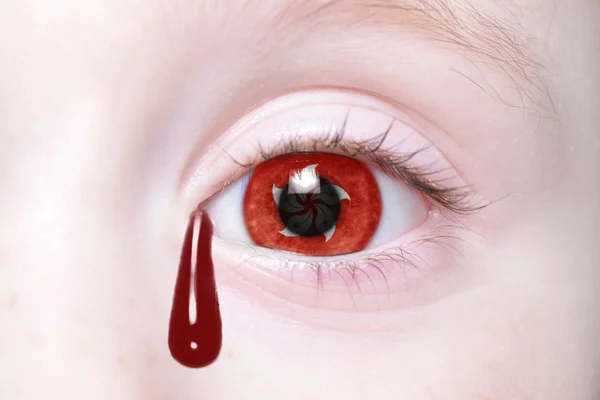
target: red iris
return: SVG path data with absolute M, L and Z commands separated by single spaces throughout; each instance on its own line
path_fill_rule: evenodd
M 350 253 L 362 250 L 368 244 L 380 222 L 382 206 L 378 184 L 369 168 L 363 162 L 344 156 L 322 153 L 307 153 L 305 154 L 280 156 L 262 163 L 256 167 L 246 190 L 244 200 L 244 219 L 251 239 L 259 246 L 309 255 L 334 255 Z

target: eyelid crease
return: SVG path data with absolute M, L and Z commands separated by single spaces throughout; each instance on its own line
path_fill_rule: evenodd
M 449 178 L 435 180 L 431 177 L 446 170 L 442 169 L 429 171 L 411 164 L 411 160 L 420 153 L 428 149 L 427 147 L 409 153 L 401 154 L 384 148 L 383 144 L 394 124 L 394 118 L 386 130 L 373 138 L 362 140 L 348 140 L 344 138 L 348 119 L 350 114 L 349 110 L 342 124 L 329 131 L 308 139 L 302 139 L 299 135 L 282 140 L 270 150 L 265 150 L 259 142 L 256 157 L 248 161 L 236 160 L 225 148 L 220 149 L 227 154 L 232 161 L 249 172 L 260 163 L 278 156 L 290 154 L 298 154 L 310 152 L 322 152 L 328 150 L 338 151 L 342 154 L 352 157 L 361 157 L 379 166 L 384 173 L 393 178 L 401 180 L 428 198 L 436 204 L 453 213 L 464 215 L 469 215 L 480 211 L 493 202 L 485 203 L 475 200 L 475 194 L 471 187 L 467 186 L 449 187 L 441 183 Z M 221 191 L 230 185 L 235 180 L 230 180 L 223 184 Z

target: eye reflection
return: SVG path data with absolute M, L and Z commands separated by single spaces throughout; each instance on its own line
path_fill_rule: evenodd
M 322 153 L 306 153 L 276 157 L 256 167 L 244 195 L 244 221 L 252 240 L 260 246 L 308 255 L 335 255 L 356 252 L 365 248 L 373 236 L 379 224 L 382 210 L 381 198 L 377 182 L 368 167 L 360 161 L 344 156 Z

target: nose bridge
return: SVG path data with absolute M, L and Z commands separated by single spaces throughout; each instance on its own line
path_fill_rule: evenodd
M 149 85 L 150 78 L 159 75 L 154 58 L 158 52 L 152 40 L 136 25 L 140 21 L 124 1 L 115 3 L 120 10 L 113 17 L 112 2 L 98 2 L 98 8 L 72 1 L 73 12 L 63 13 L 60 5 L 50 8 L 30 23 L 30 15 L 0 24 L 0 45 L 11 57 L 0 64 L 0 244 L 0 399 L 58 398 L 63 399 L 124 399 L 153 398 L 152 391 L 162 392 L 154 370 L 145 365 L 154 363 L 155 333 L 158 322 L 147 280 L 151 279 L 140 260 L 140 245 L 131 241 L 139 239 L 140 216 L 131 215 L 139 203 L 142 183 L 137 186 L 137 173 L 143 169 L 143 158 L 137 152 L 155 103 L 152 93 L 165 82 L 158 78 Z M 28 13 L 38 10 L 23 8 Z
M 131 316 L 148 312 L 140 307 L 144 284 L 143 277 L 136 273 L 134 247 L 129 247 L 131 235 L 121 217 L 121 209 L 126 208 L 127 196 L 111 195 L 110 186 L 98 178 L 99 162 L 89 151 L 91 139 L 81 136 L 62 137 L 62 146 L 33 147 L 17 157 L 0 197 L 0 398 L 33 398 L 58 396 L 62 398 L 140 398 L 143 377 L 133 367 L 123 374 L 123 360 L 136 358 L 131 353 L 132 348 L 140 349 L 141 324 L 131 325 Z

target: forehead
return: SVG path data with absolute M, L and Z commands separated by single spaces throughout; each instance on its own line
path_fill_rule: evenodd
M 197 42 L 208 42 L 209 47 L 241 46 L 246 50 L 250 47 L 254 53 L 268 57 L 276 53 L 289 53 L 292 49 L 311 45 L 327 47 L 332 51 L 351 42 L 356 45 L 358 58 L 361 45 L 386 51 L 398 51 L 400 56 L 407 43 L 427 42 L 433 46 L 456 53 L 473 63 L 477 68 L 490 69 L 503 75 L 518 90 L 529 105 L 545 109 L 552 103 L 542 80 L 545 59 L 538 42 L 542 33 L 537 32 L 537 20 L 546 23 L 547 10 L 536 0 L 509 0 L 501 2 L 492 0 L 232 0 L 182 0 L 167 4 L 160 10 L 168 16 L 164 20 L 169 32 L 195 32 Z
M 317 75 L 327 57 L 334 58 L 342 49 L 347 59 L 353 57 L 357 63 L 379 63 L 379 67 L 392 64 L 391 60 L 383 65 L 379 60 L 394 55 L 394 63 L 429 55 L 419 47 L 421 42 L 451 52 L 467 60 L 478 70 L 491 69 L 505 78 L 529 104 L 549 103 L 541 77 L 544 62 L 539 49 L 532 46 L 543 34 L 532 31 L 530 22 L 536 19 L 547 25 L 548 10 L 537 0 L 498 1 L 494 0 L 155 0 L 144 2 L 136 0 L 93 0 L 83 3 L 76 0 L 60 0 L 51 7 L 29 6 L 27 1 L 20 3 L 0 23 L 0 41 L 15 59 L 31 61 L 31 75 L 38 76 L 37 67 L 46 64 L 46 74 L 58 74 L 70 77 L 74 74 L 107 72 L 121 78 L 123 68 L 165 76 L 170 65 L 180 59 L 195 58 L 194 68 L 198 71 L 213 68 L 215 74 L 224 74 L 215 60 L 231 63 L 233 57 L 246 76 L 252 76 L 253 68 L 265 69 L 267 63 L 272 68 L 282 65 L 293 73 L 301 62 L 311 63 Z M 0 69 L 10 75 L 13 67 L 23 74 L 23 66 L 5 63 Z M 477 71 L 466 79 L 475 79 L 477 85 L 486 86 L 478 80 L 486 73 Z

